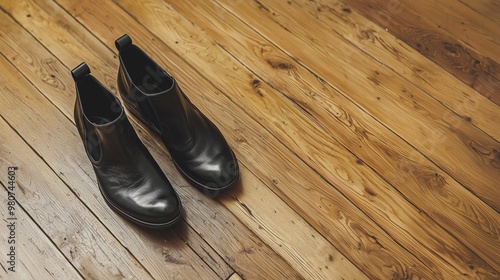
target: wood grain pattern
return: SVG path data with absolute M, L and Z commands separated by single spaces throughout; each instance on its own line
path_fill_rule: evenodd
M 485 97 L 498 86 L 497 49 L 500 25 L 493 0 L 406 1 L 274 0 L 229 1 L 127 0 L 22 0 L 0 2 L 0 161 L 0 169 L 12 164 L 21 165 L 19 202 L 23 207 L 23 234 L 19 267 L 24 271 L 13 275 L 0 268 L 0 278 L 171 279 L 500 279 L 500 188 L 500 105 Z M 114 40 L 125 32 L 131 35 L 134 41 L 175 77 L 191 101 L 219 127 L 240 160 L 241 184 L 213 200 L 195 189 L 179 174 L 161 140 L 134 118 L 130 119 L 139 136 L 181 196 L 184 206 L 183 221 L 171 230 L 145 230 L 122 219 L 104 204 L 73 122 L 74 88 L 69 70 L 84 60 L 90 65 L 93 74 L 115 93 L 118 63 Z M 420 40 L 431 44 L 418 48 Z M 0 173 L 0 189 L 5 177 Z M 61 263 L 52 269 L 49 263 Z
M 389 2 L 376 0 L 356 1 L 344 0 L 351 8 L 358 11 L 371 20 L 384 28 L 442 67 L 498 105 L 500 105 L 500 64 L 492 59 L 463 44 L 443 30 L 433 28 L 432 24 L 425 20 L 422 15 L 415 12 L 410 9 L 406 9 L 402 6 L 391 6 Z
M 500 24 L 500 4 L 498 1 L 492 0 L 483 0 L 479 1 L 473 0 L 458 0 L 461 2 L 465 4 L 483 15 L 489 19 L 497 23 L 498 24 Z
M 500 131 L 497 126 L 500 121 L 499 106 L 488 99 L 446 71 L 442 71 L 442 68 L 423 56 L 419 52 L 386 31 L 381 27 L 373 23 L 340 1 L 320 0 L 311 1 L 305 0 L 296 0 L 290 5 L 297 5 L 302 9 L 315 17 L 322 22 L 330 29 L 377 60 L 387 65 L 400 75 L 421 89 L 466 120 L 481 129 L 496 140 L 500 142 Z M 352 52 L 346 48 L 346 55 Z
M 242 278 L 236 273 L 232 274 L 228 279 L 229 280 L 242 280 Z
M 241 186 L 251 186 L 252 189 L 238 194 L 226 195 L 220 201 L 248 226 L 258 233 L 264 241 L 268 243 L 274 250 L 282 255 L 307 279 L 369 279 L 340 252 L 317 231 L 312 228 L 300 215 L 286 204 L 254 175 L 252 176 L 243 176 Z M 251 140 L 240 134 L 238 141 L 245 141 L 249 146 Z
M 44 224 L 37 225 L 24 210 L 20 201 L 17 201 L 15 208 L 15 243 L 8 243 L 9 232 L 2 230 L 0 237 L 0 242 L 5 254 L 9 253 L 8 249 L 11 245 L 15 245 L 16 263 L 14 272 L 8 270 L 9 265 L 5 257 L 1 263 L 0 279 L 19 279 L 24 280 L 35 279 L 83 279 L 76 269 L 69 263 L 65 257 L 44 233 L 42 228 Z M 0 139 L 0 167 L 2 171 L 6 172 L 10 166 L 15 166 L 13 162 L 6 160 L 8 151 L 4 148 L 17 141 L 24 142 L 8 125 L 1 117 L 0 119 L 0 131 L 2 131 L 2 139 Z M 21 187 L 14 184 L 14 193 L 22 199 L 23 192 L 25 185 Z M 6 225 L 9 217 L 5 208 L 0 211 L 0 218 Z M 7 177 L 1 177 L 1 191 L 7 193 L 8 182 L 3 179 Z M 2 195 L 1 204 L 7 206 L 7 195 Z M 24 176 L 24 169 L 17 170 L 17 176 Z
M 179 235 L 188 246 L 194 250 L 197 254 L 207 265 L 209 267 L 216 272 L 220 279 L 227 279 L 231 275 L 235 273 L 233 268 L 227 263 L 223 257 L 210 246 L 196 231 L 196 230 L 189 226 L 184 226 L 180 232 L 182 233 Z
M 384 66 L 362 53 L 324 29 L 313 17 L 293 5 L 276 5 L 274 1 L 242 2 L 237 4 L 223 0 L 223 5 L 256 28 L 269 40 L 291 55 L 304 63 L 329 84 L 361 107 L 393 131 L 477 195 L 497 211 L 500 211 L 500 194 L 497 187 L 500 176 L 499 154 L 500 144 L 493 139 L 443 107 L 440 103 Z M 338 53 L 343 53 L 348 48 L 351 55 L 345 56 L 334 55 Z M 459 162 L 468 162 L 468 166 L 455 164 Z M 331 37 L 335 38 L 336 44 L 331 44 Z M 313 34 L 308 30 L 316 30 Z M 428 121 L 414 121 L 420 119 Z M 297 18 L 302 19 L 298 23 Z
M 357 155 L 365 162 L 373 166 L 392 181 L 404 186 L 399 189 L 417 201 L 428 187 L 417 178 L 423 174 L 417 172 L 413 174 L 405 175 L 405 164 L 401 162 L 404 157 L 416 151 L 396 137 L 390 137 L 391 133 L 384 128 L 347 100 L 340 98 L 334 102 L 327 99 L 326 95 L 332 96 L 336 94 L 334 90 L 323 84 L 299 65 L 285 58 L 286 55 L 266 44 L 264 40 L 236 19 L 222 16 L 221 8 L 216 5 L 208 3 L 200 4 L 172 1 L 172 5 L 194 23 L 211 22 L 211 26 L 204 29 L 222 46 L 260 76 L 300 105 L 337 139 L 351 150 L 356 150 L 356 146 L 360 144 L 358 138 L 363 137 L 363 149 L 377 152 L 375 157 L 365 152 L 361 152 Z M 445 223 L 462 220 L 448 229 L 453 232 L 464 226 L 470 229 L 472 225 L 470 221 L 471 215 L 464 219 L 463 214 L 468 207 L 462 207 L 457 211 L 456 203 L 451 203 L 449 194 L 444 192 L 436 196 L 435 192 L 431 191 L 425 201 L 416 203 L 429 213 L 439 211 L 444 208 L 448 209 L 443 212 L 448 212 Z M 445 175 L 445 188 L 456 193 L 455 197 L 472 206 L 479 202 L 476 197 L 466 191 L 450 177 Z M 440 172 L 438 168 L 423 157 L 408 160 L 407 163 L 420 172 L 433 173 Z M 448 241 L 447 233 L 441 229 L 434 229 L 426 233 L 415 233 L 418 239 L 426 239 L 426 246 L 439 235 Z M 441 246 L 447 242 L 439 239 L 432 251 L 438 252 L 447 251 L 444 247 L 467 249 L 458 243 Z M 458 267 L 465 272 L 469 269 L 470 262 L 459 260 L 464 253 L 450 257 L 459 261 Z M 293 71 L 293 75 L 278 75 L 274 65 L 287 65 L 280 71 L 287 72 Z M 490 252 L 497 246 L 484 242 L 478 250 L 486 250 Z M 385 210 L 395 204 L 402 206 L 405 202 L 380 202 Z M 484 212 L 490 221 L 495 221 L 496 213 L 486 208 Z M 177 22 L 177 31 L 182 26 L 172 13 L 163 18 L 171 18 Z M 344 126 L 332 126 L 332 119 L 337 119 L 345 124 Z M 481 227 L 474 230 L 474 234 L 488 235 Z M 183 44 L 182 39 L 173 34 L 167 35 Z M 130 10 L 137 10 L 133 4 L 127 2 L 126 7 Z M 399 220 L 411 220 L 415 224 L 417 219 L 406 217 Z M 197 34 L 197 38 L 205 36 L 190 30 L 189 34 Z M 432 210 L 427 205 L 429 200 L 434 201 Z M 412 176 L 410 180 L 402 180 L 401 176 Z M 326 165 L 333 160 L 324 156 Z M 324 170 L 324 177 L 329 178 L 328 170 Z M 475 255 L 471 254 L 469 259 L 479 259 Z M 149 3 L 150 10 L 158 6 Z M 371 136 L 361 136 L 359 130 Z M 202 42 L 199 46 L 208 46 L 207 42 Z M 308 133 L 304 133 L 312 138 L 315 133 Z M 306 159 L 315 168 L 322 169 Z M 196 42 L 190 42 L 185 45 L 193 46 Z M 314 92 L 313 97 L 303 95 Z M 374 193 L 379 193 L 378 189 L 370 189 Z M 284 108 L 284 104 L 277 106 L 266 106 Z M 485 271 L 492 271 L 487 264 Z M 491 227 L 496 231 L 498 224 Z M 298 149 L 296 154 L 303 155 Z M 271 124 L 266 123 L 266 127 L 271 127 Z M 399 147 L 397 151 L 391 147 Z M 429 224 L 421 227 L 429 228 Z M 395 237 L 401 233 L 393 233 Z M 294 87 L 301 84 L 302 88 Z M 223 65 L 229 65 L 226 60 Z M 307 157 L 307 150 L 303 157 Z M 455 212 L 454 216 L 449 211 Z M 361 119 L 354 116 L 362 116 Z M 468 203 L 472 200 L 476 203 Z M 493 239 L 493 243 L 499 242 Z M 423 237 L 428 236 L 429 240 Z
M 446 0 L 438 1 L 424 0 L 417 4 L 407 0 L 402 0 L 401 5 L 406 9 L 408 9 L 422 16 L 426 21 L 430 22 L 439 28 L 448 32 L 454 37 L 479 53 L 494 60 L 496 63 L 500 63 L 500 54 L 497 50 L 500 46 L 500 30 L 497 24 L 486 18 L 462 3 L 455 0 Z

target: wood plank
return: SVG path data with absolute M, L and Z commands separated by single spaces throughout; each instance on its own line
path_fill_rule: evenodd
M 235 273 L 231 275 L 227 280 L 242 280 L 242 278 L 236 273 Z
M 193 23 L 211 22 L 211 26 L 204 29 L 217 38 L 217 42 L 227 50 L 232 51 L 232 56 L 237 57 L 246 62 L 246 66 L 269 76 L 268 80 L 274 85 L 278 85 L 282 90 L 295 93 L 290 99 L 299 100 L 298 104 L 304 104 L 304 110 L 310 110 L 312 116 L 325 116 L 317 119 L 323 127 L 328 127 L 335 115 L 323 110 L 317 111 L 311 108 L 315 107 L 314 102 L 300 97 L 304 91 L 317 93 L 315 97 L 320 99 L 321 91 L 326 91 L 325 85 L 321 85 L 317 79 L 299 66 L 286 59 L 284 54 L 272 49 L 271 45 L 266 47 L 266 56 L 256 59 L 255 53 L 261 53 L 265 43 L 256 39 L 256 35 L 236 20 L 232 20 L 216 6 L 209 3 L 203 4 L 199 3 L 171 2 L 175 7 L 183 11 Z M 207 76 L 211 75 L 210 80 L 226 88 L 234 84 L 235 76 L 242 77 L 252 75 L 245 72 L 230 59 L 225 58 L 222 50 L 199 30 L 187 30 L 193 25 L 183 19 L 169 8 L 161 10 L 163 3 L 152 1 L 140 3 L 125 0 L 120 2 L 124 8 L 130 11 L 138 18 L 146 18 L 146 14 L 155 12 L 158 20 L 151 19 L 141 21 L 152 30 L 162 30 L 164 42 L 175 41 L 171 48 L 179 48 L 178 53 L 184 54 L 185 59 L 197 65 Z M 405 171 L 405 166 L 401 164 L 401 159 L 414 150 L 397 137 L 388 138 L 383 136 L 391 133 L 374 121 L 367 124 L 364 118 L 371 119 L 366 115 L 359 120 L 355 119 L 350 122 L 350 128 L 332 127 L 331 131 L 338 130 L 334 138 L 342 138 L 361 128 L 365 132 L 375 135 L 362 143 L 380 152 L 371 155 L 365 156 L 371 162 L 386 162 L 384 166 L 379 167 L 381 171 L 387 170 L 391 174 L 391 179 L 400 180 Z M 341 147 L 331 147 L 331 143 L 325 144 L 323 140 L 331 137 L 309 127 L 315 124 L 297 124 L 292 127 L 299 117 L 287 118 L 279 116 L 287 126 L 275 131 L 299 131 L 315 140 L 304 140 L 297 137 L 290 141 L 284 140 L 287 147 L 301 146 L 293 150 L 316 169 L 322 171 L 322 175 L 334 182 L 336 181 L 329 165 L 339 160 L 329 156 L 329 149 L 340 150 Z M 488 242 L 498 242 L 493 239 L 481 228 L 470 222 L 469 218 L 463 219 L 463 212 L 466 208 L 457 211 L 455 203 L 451 203 L 448 193 L 437 198 L 434 191 L 427 191 L 429 197 L 422 201 L 422 190 L 428 190 L 429 186 L 419 180 L 418 176 L 423 174 L 410 174 L 414 178 L 405 181 L 404 185 L 411 183 L 407 190 L 428 213 L 439 212 L 452 216 L 445 218 L 446 223 L 456 223 L 456 218 L 460 223 L 449 228 L 456 232 L 453 227 L 477 227 L 474 231 L 486 239 L 479 244 L 477 249 L 492 251 L 496 247 Z M 460 248 L 461 253 L 452 256 L 441 264 L 446 268 L 451 261 L 462 271 L 469 271 L 470 264 L 462 259 L 464 255 L 469 255 L 468 259 L 478 260 L 484 270 L 494 274 L 493 269 L 482 261 L 472 252 L 434 223 L 435 228 L 428 233 L 415 233 L 415 244 L 424 239 L 426 248 L 430 242 L 436 245 L 431 251 L 440 252 L 448 251 L 444 248 Z M 260 120 L 265 126 L 271 129 L 275 126 L 274 122 L 264 121 L 277 116 L 276 108 L 283 110 L 291 110 L 282 115 L 294 115 L 293 109 L 285 109 L 291 106 L 277 101 L 268 101 L 255 95 L 246 95 L 242 97 L 238 95 L 231 97 L 247 106 L 257 108 L 249 114 L 262 116 Z M 474 196 L 465 190 L 449 176 L 444 175 L 447 182 L 452 181 L 447 187 L 451 190 L 457 189 L 461 200 L 466 202 L 475 201 L 471 205 L 479 204 L 492 222 L 498 224 L 499 222 L 495 213 Z M 397 201 L 379 201 L 375 198 L 379 204 L 384 204 L 378 212 L 368 208 L 363 210 L 372 214 L 374 220 L 383 225 L 387 218 L 380 222 L 383 213 L 393 205 L 399 205 L 405 209 L 414 209 L 404 198 L 396 198 Z M 419 157 L 417 163 L 409 161 L 416 170 L 428 172 L 434 174 L 443 172 L 437 167 L 423 157 Z M 402 224 L 411 221 L 406 227 L 414 226 L 420 215 L 419 210 L 408 210 L 408 216 L 402 217 L 395 223 Z M 345 100 L 342 105 L 342 114 L 347 114 L 351 119 L 363 114 L 356 106 L 350 105 Z M 281 63 L 288 66 L 283 72 L 293 69 L 293 74 L 283 75 L 278 74 L 269 64 L 270 60 L 276 61 L 275 65 Z M 351 188 L 346 188 L 346 196 L 359 205 L 363 205 L 366 200 L 359 198 L 359 193 L 354 191 L 348 192 Z M 315 141 L 322 144 L 315 146 L 327 145 L 324 150 L 311 148 L 306 145 L 294 143 L 302 141 Z M 274 98 L 272 91 L 263 84 L 258 87 L 268 100 Z M 360 135 L 358 131 L 353 137 L 345 139 L 346 144 L 353 143 L 351 148 L 360 143 L 357 139 Z M 371 180 L 378 180 L 378 176 L 368 171 L 363 171 L 362 179 L 367 177 Z M 296 89 L 290 85 L 305 85 L 316 84 L 316 88 Z M 391 228 L 385 229 L 396 238 L 403 235 Z M 250 77 L 248 82 L 236 82 L 242 88 L 247 86 L 253 82 Z M 279 134 L 279 139 L 293 139 L 293 135 Z M 392 155 L 394 162 L 387 162 L 387 149 Z M 202 60 L 207 52 L 211 54 L 208 63 Z M 389 187 L 371 189 L 376 193 Z M 408 242 L 406 237 L 398 242 L 406 244 L 414 242 Z M 346 108 L 350 106 L 355 110 L 352 115 Z M 428 199 L 435 201 L 435 205 L 428 206 Z M 420 248 L 414 247 L 411 251 L 417 254 Z M 407 147 L 402 151 L 390 147 Z M 215 57 L 218 62 L 215 66 L 211 66 Z M 427 221 L 421 228 L 430 228 Z M 312 154 L 316 155 L 314 159 L 306 158 Z M 370 127 L 377 127 L 380 129 L 371 131 Z M 450 238 L 453 244 L 445 245 Z M 182 34 L 190 34 L 189 38 L 183 37 Z M 145 12 L 139 6 L 149 8 Z M 419 166 L 420 161 L 424 161 L 425 165 Z M 167 28 L 175 25 L 175 30 Z M 376 185 L 385 186 L 377 181 Z M 226 69 L 221 69 L 221 65 L 225 65 Z M 327 105 L 331 108 L 338 105 Z M 322 164 L 316 167 L 318 161 Z M 326 97 L 322 102 L 327 103 Z M 217 74 L 225 78 L 220 79 Z M 455 214 L 448 214 L 451 210 Z M 401 152 L 401 156 L 395 156 Z M 422 237 L 428 235 L 428 239 Z M 495 224 L 492 228 L 496 230 Z
M 500 46 L 500 25 L 483 16 L 457 0 L 445 0 L 437 1 L 425 0 L 416 2 L 405 0 L 401 0 L 402 8 L 411 10 L 415 13 L 420 15 L 427 21 L 439 28 L 447 31 L 455 38 L 464 43 L 481 54 L 490 58 L 498 64 L 500 61 L 500 53 L 497 51 Z
M 86 277 L 109 278 L 109 275 L 122 274 L 127 278 L 137 277 L 146 279 L 152 276 L 161 278 L 170 277 L 203 277 L 209 279 L 219 279 L 213 271 L 176 235 L 169 231 L 155 231 L 142 229 L 121 218 L 110 209 L 102 199 L 93 178 L 93 172 L 83 149 L 74 149 L 82 144 L 73 124 L 63 115 L 22 76 L 18 74 L 16 69 L 2 60 L 2 70 L 10 73 L 2 77 L 1 82 L 6 83 L 11 79 L 17 82 L 15 90 L 4 91 L 3 101 L 9 104 L 9 109 L 3 110 L 2 115 L 30 144 L 58 174 L 68 186 L 61 183 L 66 189 L 66 193 L 59 193 L 57 197 L 65 197 L 72 191 L 87 205 L 70 211 L 65 211 L 65 215 L 81 216 L 90 222 L 74 221 L 79 226 L 92 228 L 95 232 L 88 232 L 78 228 L 73 230 L 70 225 L 57 231 L 83 232 L 97 248 L 89 248 L 72 257 L 79 261 L 82 255 L 93 260 L 78 265 L 84 266 L 82 274 Z M 71 248 L 87 240 L 74 233 L 65 248 L 69 247 L 65 253 L 71 254 Z M 118 258 L 112 262 L 119 262 L 118 268 L 104 270 L 103 265 L 108 265 L 104 256 Z M 113 241 L 105 235 L 98 237 L 104 227 L 100 221 L 113 231 Z M 140 267 L 143 274 L 135 275 L 122 267 Z M 50 182 L 44 182 L 42 178 L 38 179 L 34 170 L 30 180 L 38 180 L 46 186 L 51 186 Z M 63 201 L 69 205 L 57 207 L 56 211 L 71 207 L 74 202 L 70 199 Z M 36 49 L 32 48 L 26 52 L 35 57 L 37 53 Z M 50 194 L 42 193 L 43 199 L 51 199 Z M 34 204 L 36 211 L 45 205 Z M 66 68 L 66 80 L 70 81 L 69 72 Z M 56 221 L 64 221 L 68 218 L 57 217 Z M 94 273 L 93 268 L 97 269 L 103 275 Z M 59 235 L 53 242 L 60 242 Z M 127 253 L 123 256 L 118 254 L 123 251 Z M 89 214 L 94 220 L 93 224 L 87 224 L 93 221 L 89 217 Z M 150 271 L 145 273 L 144 266 Z M 28 94 L 18 94 L 20 91 Z M 95 219 L 94 213 L 100 219 Z
M 500 106 L 500 64 L 462 43 L 445 31 L 435 28 L 419 14 L 409 9 L 405 9 L 398 5 L 392 5 L 385 1 L 374 0 L 358 1 L 344 0 L 351 8 L 359 12 L 391 33 L 452 74 L 467 84 L 475 89 L 496 104 Z
M 494 0 L 458 0 L 461 2 L 467 5 L 473 9 L 480 13 L 489 19 L 499 24 L 500 24 L 500 4 L 498 1 Z
M 191 100 L 217 124 L 227 135 L 243 165 L 251 165 L 253 171 L 271 187 L 295 207 L 302 208 L 301 212 L 326 236 L 334 240 L 336 244 L 358 261 L 359 265 L 372 275 L 377 275 L 381 278 L 389 274 L 400 275 L 422 275 L 432 278 L 434 274 L 424 265 L 410 254 L 402 249 L 361 212 L 340 194 L 336 192 L 309 168 L 281 145 L 277 145 L 275 138 L 253 121 L 229 100 L 170 50 L 160 43 L 157 38 L 145 30 L 134 25 L 129 18 L 116 11 L 111 4 L 101 2 L 100 9 L 95 9 L 91 2 L 81 2 L 77 5 L 65 2 L 64 5 L 95 34 L 110 46 L 116 38 L 112 31 L 128 31 L 136 42 L 142 42 L 142 47 L 163 65 L 167 65 L 167 70 L 175 74 L 185 91 L 190 93 Z M 101 26 L 106 22 L 113 25 L 113 30 Z M 112 11 L 107 19 L 101 13 L 105 11 Z M 250 191 L 247 186 L 241 193 L 246 193 Z M 170 71 L 169 67 L 175 67 L 175 72 Z M 119 15 L 118 19 L 111 18 Z M 235 113 L 239 118 L 234 118 Z
M 251 188 L 252 195 L 246 195 L 251 191 L 246 190 L 241 194 L 230 194 L 223 197 L 220 201 L 241 219 L 246 225 L 258 232 L 262 239 L 276 251 L 286 256 L 287 261 L 293 265 L 307 279 L 369 279 L 341 253 L 323 237 L 321 233 L 311 228 L 310 224 L 296 212 L 287 205 L 259 180 L 257 175 L 242 177 L 242 187 Z M 241 135 L 239 140 L 246 141 L 245 135 Z
M 191 226 L 185 224 L 185 226 L 176 229 L 176 232 L 183 241 L 198 254 L 198 255 L 210 268 L 216 272 L 220 279 L 227 279 L 231 275 L 235 273 L 233 269 L 229 266 L 222 256 L 219 255 Z
M 0 271 L 0 279 L 20 279 L 24 280 L 33 279 L 83 279 L 78 272 L 45 234 L 41 228 L 45 224 L 37 225 L 24 210 L 20 201 L 25 199 L 23 197 L 22 187 L 16 186 L 13 191 L 18 200 L 16 204 L 13 217 L 15 217 L 15 235 L 14 243 L 8 243 L 9 231 L 3 229 L 0 237 L 0 241 L 2 245 L 2 254 L 4 258 L 0 264 L 2 268 Z M 2 171 L 2 175 L 0 178 L 2 188 L 0 191 L 7 193 L 8 180 L 7 182 L 7 171 L 9 167 L 13 166 L 12 157 L 7 153 L 14 153 L 20 145 L 7 146 L 7 144 L 12 144 L 12 140 L 23 142 L 1 117 L 0 119 L 0 131 L 2 131 L 2 139 L 0 139 L 0 167 Z M 1 203 L 3 209 L 0 212 L 0 220 L 5 223 L 2 227 L 6 226 L 12 216 L 7 215 L 7 195 L 2 195 Z M 9 265 L 5 256 L 9 251 L 11 245 L 15 246 L 15 272 L 8 270 Z M 24 176 L 24 169 L 16 170 L 17 176 Z M 11 139 L 4 141 L 9 137 Z
M 497 126 L 500 122 L 499 106 L 476 91 L 415 50 L 366 18 L 339 1 L 333 0 L 317 0 L 313 1 L 303 0 L 296 0 L 290 5 L 297 5 L 303 10 L 314 16 L 343 38 L 364 51 L 374 58 L 394 69 L 399 74 L 433 97 L 463 118 L 485 132 L 496 140 L 500 142 L 500 130 Z M 350 53 L 350 49 L 346 49 L 346 56 Z
M 259 267 L 254 268 L 256 262 L 262 269 L 266 269 L 267 264 L 281 273 L 286 273 L 286 270 L 281 260 L 275 256 L 275 253 L 269 250 L 268 246 L 262 246 L 261 241 L 251 234 L 247 233 L 248 229 L 241 227 L 241 223 L 227 211 L 223 209 L 219 209 L 217 217 L 212 218 L 211 214 L 214 209 L 220 208 L 220 206 L 203 196 L 197 191 L 190 190 L 191 194 L 187 199 L 195 201 L 203 201 L 204 203 L 199 205 L 195 205 L 197 209 L 200 213 L 190 220 L 188 220 L 191 224 L 195 224 L 198 231 L 207 225 L 209 220 L 211 224 L 214 224 L 214 228 L 224 228 L 228 222 L 234 225 L 228 232 L 234 235 L 234 238 L 228 240 L 217 238 L 217 233 L 207 239 L 212 240 L 211 247 L 216 243 L 219 252 L 222 252 L 225 260 L 231 262 L 238 267 L 242 264 L 242 270 L 247 275 L 252 275 L 252 273 L 263 275 L 267 273 L 276 273 L 274 272 L 260 272 Z M 30 78 L 36 82 L 37 86 L 42 87 L 42 91 L 50 93 L 50 98 L 63 107 L 59 107 L 70 118 L 72 114 L 73 97 L 69 98 L 59 98 L 68 95 L 63 92 L 59 92 L 59 89 L 54 89 L 52 84 L 48 84 L 35 75 Z M 80 34 L 86 37 L 86 41 L 90 45 L 92 35 L 77 32 L 79 27 L 70 21 L 69 22 L 57 16 L 57 9 L 53 7 L 47 6 L 53 13 L 50 19 L 59 21 L 66 29 L 72 30 L 72 32 Z M 338 253 L 325 239 L 319 238 L 314 239 L 309 237 L 301 241 L 307 244 L 319 244 L 329 249 L 323 250 L 333 255 L 338 255 Z M 239 238 L 246 239 L 245 243 L 249 246 L 254 246 L 251 244 L 261 244 L 259 251 L 252 254 L 253 258 L 250 260 L 246 259 L 247 252 L 241 249 L 241 244 L 236 242 Z M 54 32 L 56 29 L 58 34 L 63 37 L 69 45 L 77 43 L 74 38 L 62 31 L 58 30 L 59 26 L 52 24 L 49 32 Z M 174 174 L 179 178 L 178 172 L 171 173 L 174 169 L 172 163 L 165 160 L 164 151 L 155 154 L 157 158 L 161 158 L 159 161 L 165 164 L 160 166 L 170 166 L 169 177 L 172 178 L 170 175 Z M 344 261 L 339 261 L 338 265 L 343 268 L 342 273 L 357 270 L 346 260 Z M 95 48 L 94 52 L 85 52 L 92 55 L 95 53 L 101 53 L 108 51 L 104 46 L 96 47 L 93 43 L 92 46 L 87 46 L 89 50 Z M 48 72 L 48 76 L 59 76 L 59 64 L 56 60 L 51 68 L 56 68 Z M 194 239 L 189 243 L 193 248 L 203 250 L 211 246 L 201 244 L 193 245 Z M 304 225 L 299 229 L 305 232 L 313 232 L 310 226 L 302 222 L 298 226 Z M 151 140 L 151 136 L 146 142 L 151 147 L 158 147 L 162 145 Z M 313 264 L 318 266 L 324 263 L 331 263 L 327 256 L 318 262 Z M 114 64 L 106 69 L 107 73 L 116 71 L 117 65 L 115 60 Z M 293 239 L 298 238 L 293 235 L 289 235 L 284 238 L 285 242 L 293 243 Z M 68 53 L 69 57 L 64 57 L 68 60 L 73 60 L 80 54 L 74 53 Z M 214 269 L 217 270 L 217 266 L 221 265 L 220 261 L 210 260 L 206 262 L 215 265 Z M 55 58 L 47 58 L 47 55 L 41 55 L 39 52 L 38 57 L 42 57 L 41 61 L 50 61 Z M 63 80 L 58 81 L 59 88 L 69 88 Z M 35 13 L 38 17 L 36 24 L 38 24 L 44 16 L 38 11 Z M 47 40 L 43 42 L 50 45 L 57 45 L 58 42 Z M 199 251 L 203 258 L 208 257 L 213 253 L 205 253 Z M 178 185 L 186 185 L 186 182 L 182 180 L 178 181 L 174 181 Z M 20 20 L 22 21 L 24 11 L 20 9 Z M 25 69 L 28 69 L 27 73 L 33 71 L 28 64 Z M 285 205 L 281 201 L 272 201 L 279 205 Z M 106 57 L 113 57 L 112 53 L 103 55 Z M 29 25 L 29 19 L 22 23 Z M 15 59 L 17 56 L 14 51 L 13 58 Z M 56 49 L 60 46 L 56 46 L 50 49 Z M 186 240 L 187 236 L 180 236 Z M 302 256 L 296 259 L 303 260 Z M 261 255 L 264 259 L 258 259 Z M 39 30 L 34 33 L 43 32 Z M 356 273 L 364 275 L 358 271 Z M 139 134 L 144 133 L 142 130 Z M 20 43 L 21 47 L 24 44 Z M 35 72 L 41 72 L 38 70 Z M 269 260 L 276 259 L 273 261 Z
M 19 201 L 37 224 L 43 225 L 45 233 L 58 247 L 66 257 L 84 278 L 126 278 L 151 279 L 150 275 L 95 216 L 88 209 L 80 200 L 32 150 L 19 136 L 13 134 L 12 130 L 6 130 L 5 145 L 2 146 L 2 154 L 7 158 L 9 162 L 18 166 L 23 170 L 23 175 L 18 177 L 18 181 L 20 192 Z M 45 131 L 36 129 L 48 123 L 40 123 L 41 116 L 54 116 L 54 108 L 43 108 L 43 101 L 36 94 L 37 90 L 32 87 L 2 56 L 0 60 L 0 70 L 3 74 L 0 78 L 0 94 L 3 104 L 2 117 L 19 133 L 19 125 L 30 131 L 36 140 L 30 143 L 38 142 L 54 151 L 57 143 L 65 140 L 60 133 L 61 128 Z M 30 108 L 25 104 L 27 100 L 31 101 Z M 54 143 L 51 148 L 46 143 Z M 53 126 L 47 126 L 48 130 Z
M 314 18 L 294 5 L 276 5 L 274 1 L 244 2 L 236 4 L 231 1 L 221 0 L 221 4 L 253 26 L 270 41 L 300 61 L 338 91 L 368 112 L 375 118 L 397 134 L 458 181 L 496 210 L 500 212 L 500 193 L 496 187 L 500 178 L 500 168 L 499 159 L 500 143 L 448 110 L 440 103 L 386 67 L 344 41 L 340 36 L 333 34 Z M 347 48 L 350 55 L 334 55 L 340 53 L 344 53 Z M 468 161 L 468 165 L 456 164 Z M 363 151 L 358 147 L 354 152 Z

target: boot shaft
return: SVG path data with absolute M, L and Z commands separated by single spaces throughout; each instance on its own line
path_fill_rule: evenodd
M 111 164 L 128 160 L 136 152 L 138 139 L 125 114 L 124 109 L 119 100 L 106 87 L 90 74 L 90 71 L 87 65 L 82 63 L 72 71 L 76 89 L 76 99 L 74 111 L 74 116 L 78 131 L 83 142 L 87 153 L 90 159 L 94 165 Z
M 194 112 L 193 106 L 180 89 L 175 79 L 171 76 L 138 47 L 131 44 L 131 40 L 125 40 L 125 42 L 118 43 L 120 64 L 117 82 L 120 93 L 129 110 L 157 133 L 158 133 L 164 142 L 169 143 L 169 147 L 176 147 L 181 150 L 193 142 L 194 133 L 192 131 L 191 119 Z

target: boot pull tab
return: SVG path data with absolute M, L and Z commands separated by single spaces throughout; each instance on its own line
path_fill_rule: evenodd
M 132 45 L 132 41 L 131 37 L 127 34 L 125 34 L 123 35 L 115 41 L 115 45 L 118 51 L 124 50 Z
M 81 63 L 81 64 L 74 68 L 71 72 L 72 75 L 75 82 L 90 74 L 90 69 L 86 63 L 84 62 Z

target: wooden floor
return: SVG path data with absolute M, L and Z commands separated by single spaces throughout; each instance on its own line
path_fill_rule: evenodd
M 495 0 L 195 0 L 108 0 L 5 0 L 0 2 L 0 180 L 2 187 L 0 246 L 0 279 L 420 279 L 500 279 L 500 3 Z M 183 221 L 173 229 L 162 231 L 145 230 L 129 223 L 108 208 L 97 189 L 95 177 L 74 124 L 73 113 L 75 90 L 70 70 L 84 60 L 90 66 L 93 74 L 115 93 L 118 62 L 114 40 L 125 33 L 175 77 L 189 98 L 220 128 L 240 160 L 241 186 L 215 199 L 204 196 L 179 175 L 161 141 L 134 119 L 134 127 L 182 198 L 185 211 Z M 17 165 L 15 192 L 16 231 L 8 231 L 8 169 Z M 16 272 L 9 272 L 10 238 L 15 240 Z

